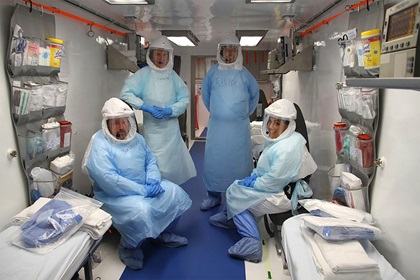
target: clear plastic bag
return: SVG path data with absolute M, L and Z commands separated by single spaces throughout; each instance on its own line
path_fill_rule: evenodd
M 326 240 L 342 241 L 347 240 L 373 240 L 378 239 L 382 237 L 382 232 L 379 228 L 363 223 L 356 222 L 339 219 L 332 217 L 326 217 L 307 216 L 303 217 L 304 225 L 317 233 Z
M 21 231 L 13 239 L 12 243 L 17 246 L 39 254 L 44 254 L 54 249 L 63 243 L 80 228 L 89 215 L 102 206 L 102 203 L 98 201 L 65 188 L 61 188 L 58 194 L 41 208 L 26 222 L 21 227 Z

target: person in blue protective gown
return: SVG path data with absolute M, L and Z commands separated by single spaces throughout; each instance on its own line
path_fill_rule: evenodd
M 251 172 L 253 167 L 249 116 L 253 113 L 257 105 L 259 97 L 259 86 L 256 80 L 248 70 L 244 67 L 241 49 L 238 38 L 234 36 L 227 36 L 218 44 L 217 57 L 218 64 L 212 66 L 204 78 L 201 89 L 203 101 L 210 114 L 206 141 L 203 171 L 203 180 L 207 190 L 207 197 L 202 201 L 200 209 L 204 211 L 220 205 L 222 199 L 221 195 L 235 179 L 243 178 Z
M 137 127 L 135 121 L 134 112 L 128 105 L 118 98 L 111 98 L 105 104 L 102 110 L 102 129 L 95 133 L 90 142 L 82 164 L 93 182 L 93 191 L 95 198 L 103 203 L 102 208 L 112 215 L 113 225 L 121 235 L 119 254 L 120 259 L 131 269 L 143 269 L 143 254 L 140 246 L 148 238 L 163 246 L 176 247 L 187 245 L 188 239 L 175 235 L 171 231 L 182 214 L 191 206 L 192 202 L 187 193 L 179 186 L 167 180 L 161 178 L 156 159 L 141 135 L 136 132 Z
M 182 139 L 178 121 L 178 117 L 185 112 L 190 100 L 190 94 L 186 85 L 173 69 L 173 49 L 169 41 L 165 36 L 161 36 L 154 41 L 148 48 L 146 59 L 148 65 L 139 70 L 125 81 L 120 94 L 120 98 L 129 104 L 135 109 L 143 110 L 143 134 L 146 142 L 156 157 L 162 177 L 179 185 L 185 182 L 196 175 L 196 171 L 194 163 L 188 150 Z
M 265 214 L 283 213 L 291 210 L 296 213 L 298 199 L 312 196 L 312 190 L 303 178 L 314 173 L 317 167 L 306 147 L 306 141 L 302 135 L 295 131 L 296 125 L 295 121 L 297 113 L 293 103 L 286 99 L 282 99 L 275 102 L 265 109 L 264 119 L 262 126 L 262 133 L 266 140 L 265 147 L 258 161 L 257 166 L 248 177 L 241 180 L 236 180 L 228 189 L 226 194 L 227 210 L 211 216 L 209 220 L 210 224 L 223 228 L 236 228 L 242 238 L 228 250 L 229 256 L 253 262 L 260 262 L 262 258 L 262 249 L 257 220 Z M 285 193 L 284 188 L 295 181 L 296 183 L 290 200 Z

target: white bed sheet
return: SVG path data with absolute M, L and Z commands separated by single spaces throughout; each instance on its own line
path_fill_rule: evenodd
M 94 241 L 86 232 L 78 231 L 65 242 L 51 252 L 42 255 L 34 253 L 11 244 L 11 240 L 19 230 L 19 226 L 11 226 L 0 233 L 0 279 L 18 280 L 25 279 L 49 280 L 56 279 L 69 280 L 75 274 L 83 262 L 89 251 Z
M 293 280 L 305 280 L 309 279 L 314 280 L 321 280 L 322 276 L 318 272 L 312 257 L 312 250 L 306 242 L 300 230 L 300 225 L 302 221 L 301 217 L 311 214 L 301 214 L 288 219 L 283 223 L 281 233 L 284 252 L 287 262 L 290 274 Z M 370 241 L 360 242 L 368 255 L 378 263 L 380 269 L 380 273 L 383 280 L 404 280 L 405 278 L 396 270 L 390 264 L 376 249 Z

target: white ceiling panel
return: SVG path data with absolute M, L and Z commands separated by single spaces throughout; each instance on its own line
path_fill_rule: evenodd
M 61 0 L 69 5 L 76 6 L 85 12 L 89 10 L 106 17 L 124 26 L 151 41 L 160 34 L 160 30 L 191 30 L 200 41 L 198 46 L 205 47 L 216 44 L 228 33 L 234 34 L 236 30 L 270 30 L 258 47 L 270 49 L 280 36 L 289 36 L 291 26 L 297 29 L 303 24 L 334 4 L 349 0 L 297 0 L 293 3 L 275 4 L 249 4 L 244 0 L 155 0 L 155 5 L 111 5 L 103 0 Z M 283 15 L 294 15 L 293 21 L 286 20 Z M 109 27 L 128 32 L 110 23 Z

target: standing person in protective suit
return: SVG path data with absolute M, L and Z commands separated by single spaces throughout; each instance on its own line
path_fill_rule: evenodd
M 302 135 L 295 131 L 296 125 L 295 121 L 297 113 L 293 103 L 286 99 L 282 99 L 275 102 L 265 109 L 264 118 L 261 131 L 266 140 L 265 147 L 258 161 L 257 166 L 252 172 L 250 176 L 240 180 L 236 180 L 228 189 L 226 194 L 227 200 L 227 210 L 212 216 L 209 220 L 210 224 L 223 228 L 236 228 L 242 238 L 227 251 L 233 257 L 259 263 L 262 259 L 262 249 L 257 220 L 265 214 L 283 213 L 292 210 L 292 214 L 296 214 L 297 200 L 312 195 L 312 191 L 307 183 L 303 179 L 315 172 L 317 166 L 306 147 L 306 141 Z M 296 183 L 290 199 L 286 195 L 284 189 L 291 183 Z
M 218 64 L 214 65 L 205 76 L 202 83 L 202 95 L 203 101 L 210 114 L 206 141 L 203 173 L 203 180 L 207 190 L 207 196 L 201 204 L 201 210 L 207 210 L 221 204 L 221 195 L 235 179 L 242 178 L 250 174 L 253 168 L 249 117 L 254 111 L 257 105 L 259 96 L 259 87 L 257 81 L 243 65 L 242 53 L 238 38 L 234 36 L 226 36 L 218 46 L 217 53 Z
M 102 128 L 92 137 L 85 155 L 82 166 L 87 170 L 89 176 L 93 181 L 93 191 L 96 199 L 104 203 L 102 208 L 112 215 L 113 226 L 118 230 L 121 235 L 119 251 L 119 256 L 123 263 L 132 269 L 143 269 L 143 253 L 140 247 L 146 238 L 151 238 L 160 245 L 168 247 L 177 247 L 187 245 L 188 239 L 171 233 L 171 229 L 175 226 L 180 216 L 191 206 L 192 202 L 187 193 L 179 186 L 162 178 L 155 158 L 141 135 L 136 132 L 137 128 L 134 118 L 134 111 L 125 103 L 117 98 L 111 98 L 105 104 L 102 110 Z
M 189 103 L 190 98 L 190 94 L 187 87 L 183 81 L 172 68 L 173 66 L 173 49 L 169 41 L 165 36 L 161 36 L 150 45 L 148 49 L 146 58 L 148 66 L 141 69 L 125 81 L 121 91 L 121 99 L 127 102 L 134 108 L 143 111 L 144 122 L 143 126 L 144 136 L 146 142 L 156 157 L 162 177 L 179 185 L 185 182 L 196 175 L 196 169 L 188 150 L 182 139 L 177 117 L 184 113 Z

